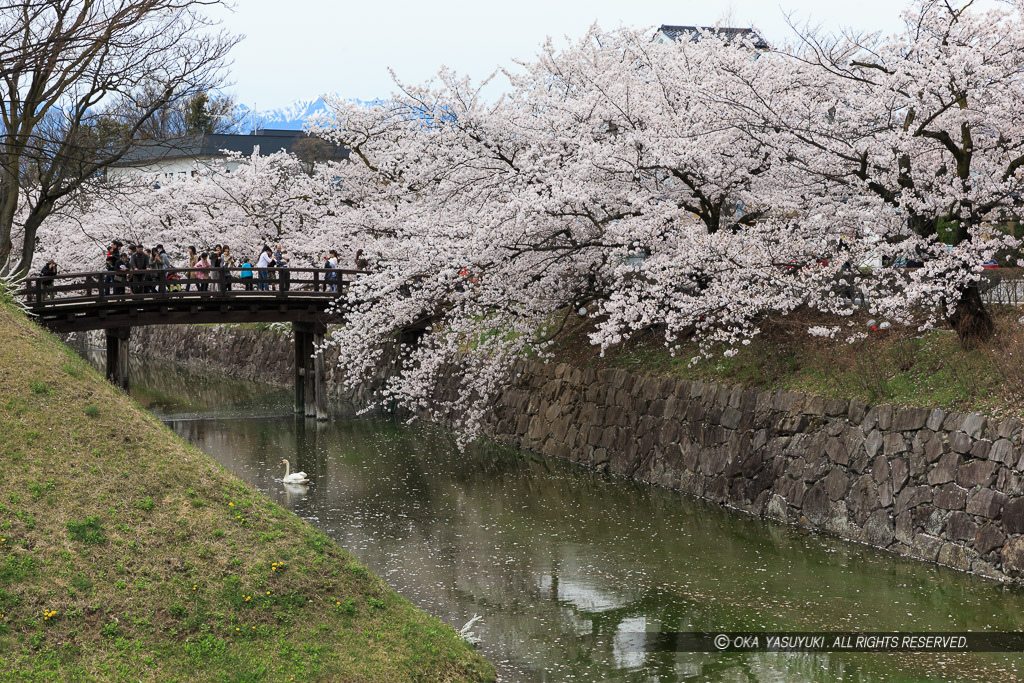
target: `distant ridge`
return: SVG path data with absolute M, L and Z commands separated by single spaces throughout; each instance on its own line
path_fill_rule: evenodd
M 298 99 L 285 106 L 266 110 L 259 109 L 255 110 L 247 104 L 238 104 L 235 108 L 235 117 L 238 122 L 237 131 L 241 133 L 250 133 L 255 128 L 261 128 L 291 130 L 302 130 L 312 116 L 326 112 L 327 108 L 323 96 L 319 96 L 315 98 L 306 98 Z

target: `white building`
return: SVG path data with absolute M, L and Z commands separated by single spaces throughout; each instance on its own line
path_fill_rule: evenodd
M 143 142 L 131 150 L 116 164 L 107 170 L 108 177 L 115 178 L 127 175 L 152 174 L 166 179 L 185 178 L 226 159 L 229 153 L 240 153 L 243 157 L 251 156 L 258 147 L 260 155 L 269 155 L 281 150 L 291 151 L 297 142 L 306 137 L 302 130 L 260 129 L 250 134 L 203 134 L 187 136 L 171 140 L 159 140 Z M 237 168 L 238 161 L 226 163 L 226 171 L 231 172 Z

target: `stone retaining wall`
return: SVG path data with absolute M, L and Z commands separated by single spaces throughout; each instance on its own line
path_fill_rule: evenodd
M 519 363 L 513 383 L 496 399 L 489 412 L 488 435 L 500 441 L 690 494 L 754 514 L 802 526 L 992 578 L 1018 580 L 1024 577 L 1024 486 L 1020 419 L 991 420 L 980 414 L 866 405 L 858 401 L 829 400 L 797 393 L 777 393 L 693 381 L 635 376 L 623 370 L 582 370 L 562 364 Z M 441 399 L 453 399 L 457 390 L 454 378 L 439 389 Z
M 485 428 L 489 436 L 506 443 L 708 499 L 756 515 L 795 524 L 996 579 L 1024 580 L 1024 463 L 1020 419 L 994 420 L 983 415 L 887 406 L 868 406 L 858 401 L 830 400 L 789 392 L 771 392 L 701 382 L 638 376 L 622 370 L 583 370 L 565 365 L 522 361 L 516 366 L 512 383 L 491 403 Z M 248 328 L 203 326 L 195 328 L 139 328 L 133 332 L 133 352 L 208 367 L 251 379 L 289 384 L 292 370 L 290 336 Z M 338 391 L 331 357 L 327 360 L 334 399 L 360 404 L 376 387 L 366 386 L 356 396 L 344 396 Z M 460 389 L 454 372 L 437 386 L 438 400 L 453 400 Z

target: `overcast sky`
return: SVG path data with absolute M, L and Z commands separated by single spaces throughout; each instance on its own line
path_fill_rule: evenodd
M 483 0 L 238 0 L 233 13 L 221 13 L 226 27 L 247 37 L 233 52 L 232 84 L 228 89 L 241 102 L 262 110 L 283 106 L 299 98 L 312 98 L 326 92 L 367 100 L 388 95 L 394 88 L 387 69 L 392 68 L 402 80 L 414 83 L 425 81 L 443 65 L 478 79 L 515 59 L 530 59 L 546 36 L 579 38 L 595 20 L 604 28 L 657 26 L 663 24 L 712 25 L 728 14 L 738 26 L 756 26 L 769 41 L 777 44 L 791 38 L 784 14 L 791 11 L 803 22 L 810 20 L 827 28 L 898 29 L 901 2 L 890 0 L 860 0 L 844 3 L 815 0 L 786 0 L 780 5 L 768 0 L 527 0 L 500 3 Z

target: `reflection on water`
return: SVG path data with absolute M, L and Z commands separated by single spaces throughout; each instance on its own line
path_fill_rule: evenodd
M 775 654 L 704 654 L 646 651 L 643 631 L 744 630 L 1019 630 L 1024 619 L 1024 593 L 1017 589 L 730 512 L 673 493 L 603 476 L 562 462 L 489 443 L 476 444 L 461 453 L 447 434 L 432 428 L 410 428 L 384 421 L 307 422 L 290 416 L 287 392 L 228 391 L 231 380 L 211 381 L 228 407 L 217 407 L 193 380 L 184 380 L 187 401 L 177 397 L 150 405 L 173 429 L 271 497 L 326 531 L 414 603 L 457 627 L 479 613 L 480 648 L 506 680 L 726 680 L 733 681 L 848 680 L 1008 680 L 1016 677 L 1019 655 Z M 282 485 L 282 457 L 310 475 L 308 488 Z M 135 388 L 150 383 L 142 370 L 134 373 Z

